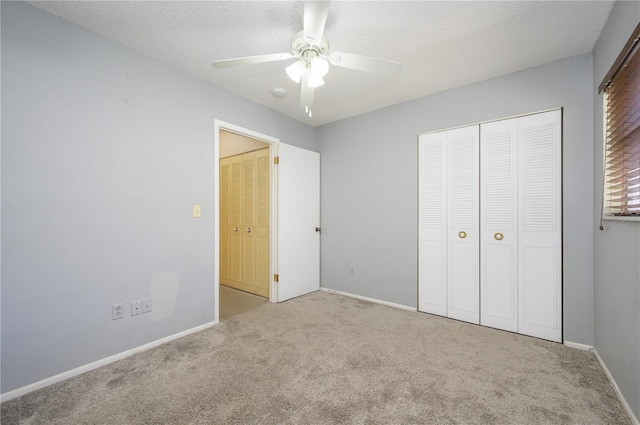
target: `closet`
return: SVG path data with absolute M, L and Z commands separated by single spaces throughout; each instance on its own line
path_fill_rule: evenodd
M 426 134 L 419 136 L 419 310 L 425 312 L 559 342 L 562 342 L 562 312 L 561 109 L 526 116 Z
M 220 164 L 220 279 L 221 284 L 265 297 L 269 297 L 269 148 L 221 159 Z

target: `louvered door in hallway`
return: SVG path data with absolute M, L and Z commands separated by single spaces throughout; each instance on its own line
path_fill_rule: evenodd
M 228 286 L 265 297 L 269 296 L 269 148 L 230 157 L 220 160 L 220 283 Z

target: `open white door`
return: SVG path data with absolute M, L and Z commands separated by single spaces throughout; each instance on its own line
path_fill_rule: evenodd
M 275 272 L 278 276 L 278 281 L 275 285 L 276 301 L 280 302 L 319 290 L 320 258 L 320 209 L 320 155 L 315 152 L 280 143 L 278 147 L 278 163 L 275 167 L 276 207 L 277 214 L 276 233 L 277 254 Z

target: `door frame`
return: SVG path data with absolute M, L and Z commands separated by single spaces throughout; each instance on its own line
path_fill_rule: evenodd
M 270 136 L 216 119 L 214 119 L 214 212 L 213 216 L 214 222 L 214 245 L 215 249 L 214 262 L 214 323 L 219 323 L 220 305 L 219 299 L 220 289 L 220 183 L 219 175 L 220 147 L 220 131 L 222 130 L 254 139 L 269 144 L 269 176 L 270 180 L 269 207 L 270 220 L 269 227 L 269 302 L 277 302 L 275 283 L 272 275 L 277 272 L 277 201 L 277 175 L 273 166 L 280 142 L 278 138 Z

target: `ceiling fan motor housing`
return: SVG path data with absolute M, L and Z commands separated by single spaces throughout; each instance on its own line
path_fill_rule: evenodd
M 305 59 L 311 56 L 325 56 L 329 49 L 329 41 L 324 37 L 317 43 L 313 40 L 304 37 L 304 32 L 300 30 L 294 37 L 292 41 L 292 53 L 301 59 Z

